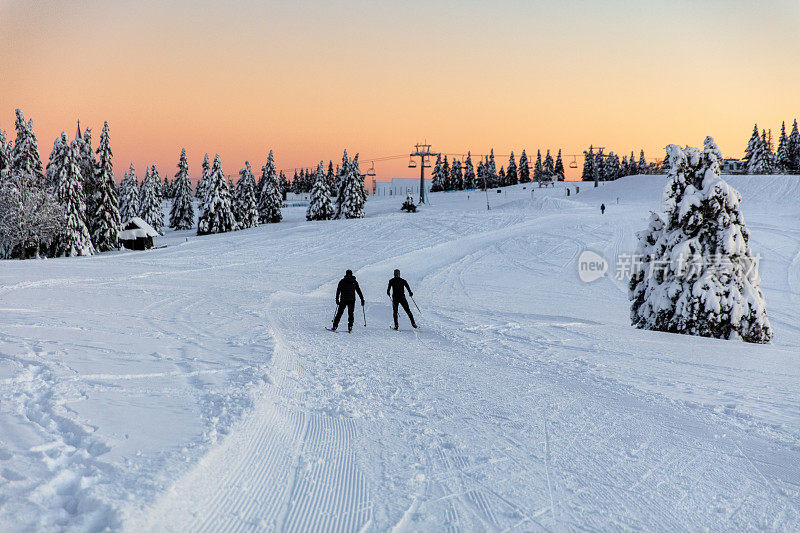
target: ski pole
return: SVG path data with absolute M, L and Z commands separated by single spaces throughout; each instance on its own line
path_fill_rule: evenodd
M 365 308 L 363 302 L 362 303 L 362 311 L 364 318 L 364 327 L 367 327 L 365 311 Z
M 413 298 L 413 296 L 410 296 L 412 300 L 412 301 L 419 312 L 421 312 L 420 308 L 418 306 Z

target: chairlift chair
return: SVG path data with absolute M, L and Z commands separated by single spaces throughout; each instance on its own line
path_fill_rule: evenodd
M 573 156 L 573 161 L 569 163 L 569 168 L 575 169 L 578 168 L 578 164 L 577 161 L 576 156 Z
M 416 161 L 414 161 L 413 157 L 410 157 L 408 165 L 408 168 L 416 168 L 417 166 Z

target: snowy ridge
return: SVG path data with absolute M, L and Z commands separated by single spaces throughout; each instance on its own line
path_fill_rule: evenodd
M 773 345 L 756 346 L 631 329 L 625 284 L 610 277 L 585 285 L 578 280 L 576 262 L 582 250 L 591 248 L 607 258 L 633 250 L 634 236 L 661 200 L 662 176 L 634 176 L 565 198 L 564 185 L 537 191 L 538 207 L 519 185 L 489 199 L 468 193 L 437 194 L 414 215 L 398 212 L 402 198 L 369 199 L 366 219 L 308 223 L 303 208 L 284 209 L 284 223 L 196 239 L 191 232 L 168 232 L 159 251 L 111 254 L 83 259 L 7 263 L 0 278 L 3 301 L 0 378 L 5 387 L 0 405 L 0 530 L 40 529 L 158 531 L 357 530 L 431 531 L 565 529 L 743 529 L 796 530 L 800 521 L 800 408 L 798 397 L 800 241 L 794 204 L 767 204 L 743 186 L 742 207 L 754 251 L 763 253 L 762 284 L 776 335 Z M 367 299 L 367 328 L 357 305 L 354 334 L 325 332 L 334 312 L 333 289 L 346 268 L 353 268 Z M 399 332 L 388 331 L 392 311 L 384 290 L 392 269 L 399 267 L 415 293 L 421 330 L 413 332 L 402 314 Z M 766 190 L 791 190 L 791 177 L 767 177 Z

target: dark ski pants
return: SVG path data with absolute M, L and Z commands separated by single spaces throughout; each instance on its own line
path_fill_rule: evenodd
M 333 329 L 336 329 L 344 312 L 345 308 L 347 308 L 348 314 L 348 327 L 352 328 L 354 321 L 354 314 L 355 300 L 351 301 L 340 301 L 333 323 Z
M 409 307 L 409 305 L 406 299 L 404 298 L 398 300 L 393 300 L 393 315 L 394 323 L 395 327 L 399 327 L 398 320 L 398 308 L 401 304 L 409 318 L 412 325 L 415 325 L 415 321 L 412 313 Z

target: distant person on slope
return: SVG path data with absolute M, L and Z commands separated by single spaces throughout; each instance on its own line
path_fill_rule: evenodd
M 360 298 L 362 307 L 364 306 L 364 298 L 358 283 L 351 270 L 348 269 L 344 277 L 340 281 L 337 287 L 336 296 L 336 303 L 338 307 L 333 323 L 332 331 L 336 331 L 345 308 L 348 310 L 348 332 L 352 331 L 354 320 L 354 315 L 355 297 L 357 293 Z
M 601 211 L 601 214 L 604 214 L 605 209 L 605 205 L 603 204 L 602 203 L 600 207 Z
M 401 304 L 407 314 L 411 322 L 412 327 L 417 328 L 416 324 L 405 295 L 405 290 L 408 289 L 409 296 L 413 297 L 413 293 L 410 288 L 406 280 L 400 277 L 400 272 L 397 268 L 394 272 L 394 277 L 389 281 L 386 294 L 392 297 L 393 310 L 394 328 L 396 331 L 399 327 L 398 320 L 398 308 Z

